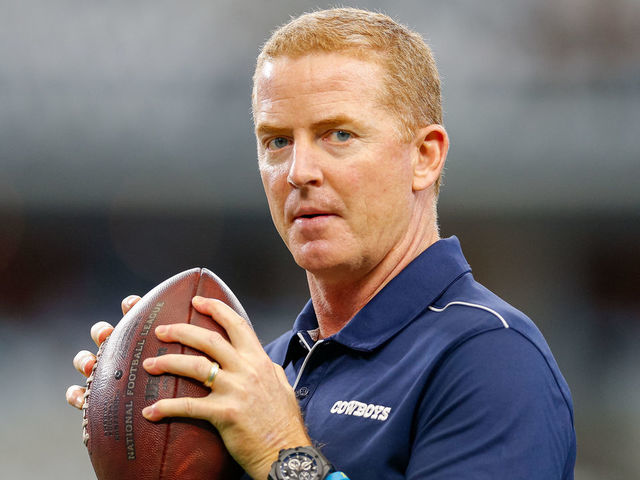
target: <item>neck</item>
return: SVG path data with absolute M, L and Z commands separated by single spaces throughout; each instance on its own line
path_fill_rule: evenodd
M 440 238 L 433 218 L 428 226 L 421 222 L 417 222 L 416 231 L 407 232 L 403 240 L 386 254 L 384 258 L 372 268 L 364 272 L 352 272 L 343 276 L 337 281 L 335 277 L 328 278 L 307 271 L 307 278 L 312 301 L 318 322 L 320 332 L 320 338 L 326 338 L 336 333 L 344 327 L 354 315 L 372 299 L 379 291 L 397 275 L 412 261 Z M 428 228 L 419 230 L 420 226 Z

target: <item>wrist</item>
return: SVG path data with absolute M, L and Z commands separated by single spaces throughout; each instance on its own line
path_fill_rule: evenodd
M 265 446 L 261 451 L 262 454 L 260 458 L 256 455 L 250 465 L 242 465 L 246 472 L 252 479 L 259 480 L 263 480 L 267 478 L 274 462 L 278 461 L 279 452 L 288 448 L 293 448 L 299 446 L 311 446 L 312 442 L 305 430 L 285 435 L 279 435 L 278 438 L 272 437 L 269 445 Z
M 299 443 L 293 443 L 289 442 L 280 448 L 270 448 L 261 459 L 257 460 L 251 468 L 245 468 L 246 473 L 253 479 L 258 480 L 262 480 L 267 479 L 273 465 L 279 459 L 279 453 L 289 448 L 293 448 L 298 445 L 311 446 L 311 442 L 310 439 L 300 441 Z

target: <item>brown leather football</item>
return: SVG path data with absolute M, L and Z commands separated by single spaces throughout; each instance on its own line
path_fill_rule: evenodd
M 161 324 L 188 323 L 219 331 L 226 337 L 224 330 L 209 317 L 199 313 L 191 306 L 191 300 L 195 295 L 222 300 L 249 322 L 247 315 L 234 294 L 215 274 L 204 268 L 194 268 L 174 276 L 152 289 L 122 318 L 111 335 L 100 347 L 96 364 L 87 382 L 83 418 L 83 436 L 98 480 L 206 480 L 240 478 L 242 471 L 227 452 L 215 428 L 209 422 L 192 419 L 173 418 L 151 423 L 142 416 L 141 410 L 160 399 L 189 396 L 194 397 L 206 396 L 211 391 L 195 380 L 168 374 L 154 376 L 147 373 L 141 366 L 145 358 L 171 353 L 204 354 L 177 343 L 162 343 L 154 334 L 154 328 Z

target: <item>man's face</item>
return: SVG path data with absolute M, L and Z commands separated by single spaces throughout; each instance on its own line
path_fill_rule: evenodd
M 259 168 L 274 224 L 298 264 L 308 271 L 338 281 L 368 273 L 393 249 L 407 245 L 406 234 L 414 206 L 412 160 L 416 147 L 399 140 L 397 119 L 379 103 L 385 71 L 376 63 L 361 60 L 342 54 L 317 53 L 294 59 L 283 57 L 264 64 L 256 78 L 255 117 Z

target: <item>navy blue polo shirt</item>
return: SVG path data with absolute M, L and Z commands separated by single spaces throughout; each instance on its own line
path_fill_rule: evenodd
M 385 286 L 342 330 L 327 339 L 315 341 L 317 322 L 311 301 L 304 307 L 291 330 L 265 348 L 274 362 L 281 363 L 296 393 L 311 438 L 331 462 L 353 480 L 389 479 L 519 479 L 536 480 L 573 479 L 576 448 L 571 393 L 540 331 L 529 318 L 476 282 L 455 236 L 434 243 Z

